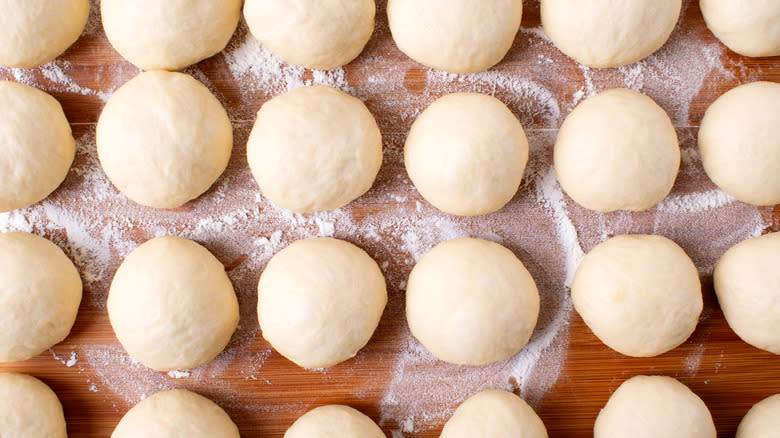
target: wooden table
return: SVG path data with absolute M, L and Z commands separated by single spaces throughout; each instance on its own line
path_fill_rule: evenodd
M 553 437 L 590 437 L 594 419 L 614 389 L 625 379 L 637 374 L 670 374 L 690 386 L 710 406 L 720 437 L 732 436 L 740 419 L 753 403 L 780 391 L 780 358 L 745 344 L 729 329 L 714 298 L 711 269 L 724 250 L 749 236 L 780 230 L 779 208 L 757 208 L 729 200 L 706 178 L 696 153 L 695 135 L 704 111 L 717 96 L 739 84 L 756 80 L 780 81 L 780 58 L 749 59 L 726 50 L 706 29 L 696 1 L 685 1 L 684 13 L 671 41 L 655 55 L 640 63 L 619 69 L 595 70 L 578 67 L 539 35 L 539 2 L 527 0 L 522 29 L 508 57 L 490 72 L 466 77 L 433 72 L 409 60 L 393 45 L 385 15 L 385 4 L 380 0 L 376 31 L 362 56 L 343 70 L 317 74 L 281 64 L 258 47 L 242 24 L 226 52 L 186 70 L 211 88 L 226 107 L 236 128 L 234 153 L 227 171 L 207 194 L 177 210 L 161 211 L 139 207 L 117 193 L 103 175 L 95 154 L 94 127 L 103 104 L 112 91 L 139 72 L 112 50 L 101 30 L 96 0 L 87 32 L 67 53 L 48 66 L 28 71 L 0 69 L 0 78 L 26 82 L 48 91 L 61 101 L 80 145 L 73 169 L 60 189 L 37 206 L 0 216 L 2 230 L 30 230 L 56 241 L 74 260 L 84 277 L 84 297 L 72 335 L 48 352 L 25 362 L 0 365 L 0 370 L 25 372 L 40 377 L 57 392 L 64 406 L 71 438 L 107 437 L 126 410 L 145 396 L 166 388 L 185 387 L 209 396 L 226 409 L 246 437 L 279 437 L 298 416 L 316 405 L 331 403 L 351 404 L 379 422 L 390 437 L 435 437 L 457 404 L 483 388 L 500 387 L 517 391 L 535 407 Z M 202 242 L 226 265 L 240 300 L 241 325 L 226 351 L 211 363 L 176 378 L 146 369 L 128 358 L 114 337 L 105 310 L 105 299 L 112 275 L 125 254 L 143 241 L 160 234 L 178 234 Z M 385 163 L 372 191 L 340 211 L 303 216 L 286 213 L 261 198 L 246 164 L 245 143 L 257 109 L 269 98 L 305 82 L 334 84 L 363 99 L 377 118 L 385 138 Z M 434 360 L 410 337 L 403 313 L 405 280 L 417 257 L 441 240 L 466 235 L 495 239 L 512 249 L 528 267 L 538 283 L 543 302 L 539 325 L 530 345 L 515 358 L 484 368 L 454 367 Z M 355 359 L 324 371 L 303 371 L 274 352 L 260 335 L 255 314 L 257 280 L 270 255 L 298 238 L 332 234 L 364 247 L 382 266 L 388 280 L 390 302 L 374 337 Z M 702 274 L 705 309 L 698 329 L 684 345 L 658 358 L 637 359 L 620 356 L 599 342 L 572 309 L 566 285 L 579 257 L 605 238 L 620 233 L 659 233 L 674 239 L 691 255 Z M 556 129 L 578 101 L 598 91 L 619 86 L 633 87 L 655 98 L 671 115 L 680 135 L 683 160 L 680 176 L 670 198 L 661 207 L 645 212 L 600 214 L 584 210 L 562 194 L 549 168 Z M 523 123 L 531 141 L 531 156 L 526 177 L 515 199 L 500 212 L 479 218 L 459 218 L 437 212 L 420 197 L 407 178 L 402 161 L 403 140 L 413 120 L 435 98 L 453 91 L 483 91 L 506 101 Z

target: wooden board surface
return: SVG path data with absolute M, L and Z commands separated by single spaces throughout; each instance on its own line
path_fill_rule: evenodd
M 779 208 L 757 208 L 729 200 L 713 186 L 701 169 L 694 140 L 703 112 L 716 97 L 738 84 L 758 80 L 780 81 L 780 58 L 750 59 L 729 52 L 707 31 L 696 2 L 688 0 L 673 38 L 661 51 L 641 63 L 618 69 L 594 70 L 578 67 L 539 35 L 539 2 L 526 0 L 523 28 L 507 58 L 488 73 L 464 77 L 433 72 L 407 59 L 393 44 L 385 17 L 385 4 L 380 0 L 375 33 L 362 56 L 346 68 L 322 74 L 282 65 L 253 42 L 243 22 L 226 52 L 186 70 L 211 88 L 226 107 L 235 125 L 235 148 L 227 171 L 206 195 L 173 212 L 137 207 L 110 187 L 95 158 L 94 127 L 104 102 L 113 90 L 139 72 L 109 47 L 94 9 L 85 35 L 54 64 L 31 70 L 0 69 L 0 78 L 24 82 L 49 91 L 61 101 L 80 145 L 74 166 L 62 187 L 37 206 L 0 216 L 0 228 L 32 231 L 54 240 L 73 258 L 85 281 L 84 299 L 72 335 L 48 352 L 26 362 L 0 365 L 0 370 L 25 372 L 43 379 L 57 392 L 64 406 L 71 438 L 107 437 L 126 410 L 144 397 L 162 389 L 182 386 L 207 395 L 225 408 L 246 437 L 279 437 L 300 414 L 323 403 L 344 403 L 356 407 L 380 422 L 388 436 L 435 437 L 457 404 L 483 388 L 509 388 L 529 399 L 546 424 L 551 437 L 587 437 L 600 408 L 620 382 L 636 374 L 662 374 L 677 377 L 700 395 L 711 409 L 720 437 L 732 436 L 740 419 L 753 403 L 780 391 L 780 358 L 744 344 L 728 327 L 714 297 L 710 270 L 726 249 L 749 236 L 780 230 Z M 530 345 L 514 359 L 480 369 L 452 366 L 433 361 L 408 334 L 403 313 L 403 284 L 417 257 L 440 240 L 463 235 L 492 238 L 510 247 L 523 261 L 537 280 L 542 298 L 541 320 Z M 127 358 L 113 335 L 105 310 L 105 299 L 112 275 L 125 254 L 143 241 L 160 234 L 179 234 L 203 243 L 226 265 L 240 300 L 241 325 L 227 349 L 217 360 L 177 379 L 145 368 Z M 343 88 L 365 101 L 377 118 L 385 139 L 385 161 L 375 187 L 357 202 L 339 211 L 303 216 L 284 213 L 261 198 L 246 164 L 245 143 L 257 109 L 269 98 L 302 83 L 326 83 Z M 381 263 L 388 280 L 390 302 L 374 337 L 355 359 L 324 371 L 303 371 L 272 351 L 259 333 L 255 313 L 257 280 L 270 255 L 298 238 L 332 234 L 360 245 Z M 669 353 L 650 359 L 626 358 L 601 345 L 571 308 L 566 282 L 579 255 L 611 235 L 622 233 L 659 233 L 674 239 L 690 254 L 702 274 L 705 309 L 698 329 L 686 343 Z M 649 94 L 669 112 L 678 130 L 684 158 L 680 176 L 668 202 L 647 212 L 598 214 L 583 209 L 561 194 L 549 170 L 556 129 L 579 100 L 598 91 L 623 85 Z M 529 168 L 519 193 L 505 209 L 482 218 L 458 218 L 435 211 L 416 193 L 403 170 L 402 149 L 406 132 L 417 114 L 438 96 L 455 91 L 485 92 L 503 99 L 524 123 L 532 146 Z

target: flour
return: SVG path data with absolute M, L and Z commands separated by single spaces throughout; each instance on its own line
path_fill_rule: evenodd
M 715 189 L 706 192 L 677 195 L 671 195 L 657 205 L 656 210 L 667 213 L 682 213 L 701 212 L 728 205 L 736 201 L 735 199 L 719 189 Z

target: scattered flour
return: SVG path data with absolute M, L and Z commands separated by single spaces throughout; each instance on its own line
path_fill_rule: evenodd
M 728 205 L 736 201 L 735 199 L 719 189 L 704 192 L 678 195 L 670 195 L 656 207 L 658 211 L 668 213 L 684 213 L 701 212 Z

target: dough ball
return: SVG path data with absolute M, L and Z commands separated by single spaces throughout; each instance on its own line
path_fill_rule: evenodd
M 177 389 L 159 392 L 145 399 L 128 411 L 119 423 L 112 434 L 111 438 L 173 438 L 177 437 L 200 438 L 240 438 L 239 430 L 225 411 L 211 400 L 190 391 Z
M 519 188 L 528 158 L 529 145 L 522 126 L 506 105 L 491 96 L 473 93 L 457 93 L 442 97 L 427 108 L 413 124 L 405 145 L 405 165 L 411 180 L 424 198 L 439 209 L 455 215 L 481 215 L 499 210 L 511 200 Z
M 702 400 L 686 386 L 673 378 L 662 376 L 644 376 L 640 375 L 627 380 L 615 391 L 597 417 L 594 428 L 594 438 L 716 438 L 716 431 L 710 412 Z
M 129 355 L 146 366 L 159 371 L 190 369 L 209 362 L 224 349 L 236 328 L 239 319 L 237 298 L 223 265 L 205 248 L 195 242 L 179 237 L 167 236 L 153 239 L 143 244 L 130 253 L 116 272 L 110 288 L 107 305 L 110 322 L 119 340 Z
M 82 296 L 82 283 L 77 269 L 60 248 L 44 238 L 28 233 L 12 232 L 0 234 L 0 320 L 0 363 L 22 361 L 38 355 L 67 337 L 75 321 Z
M 705 171 L 715 184 L 728 194 L 744 202 L 760 206 L 780 204 L 780 84 L 769 82 L 755 82 L 734 88 L 721 96 L 707 109 L 699 131 L 699 150 Z
M 3 116 L 0 120 L 0 198 L 0 212 L 5 212 L 29 206 L 45 198 L 57 188 L 66 177 L 75 155 L 75 143 L 70 126 L 58 101 L 48 94 L 35 88 L 12 82 L 0 81 L 0 112 Z
M 542 421 L 530 406 L 521 398 L 509 392 L 498 390 L 488 390 L 479 393 L 466 400 L 455 412 L 449 421 L 445 424 L 440 438 L 547 438 L 548 434 Z
M 699 4 L 706 23 L 708 27 L 718 39 L 732 50 L 744 56 L 757 57 L 763 57 L 780 56 L 780 3 L 776 0 L 700 0 Z
M 431 353 L 440 359 L 454 364 L 478 366 L 504 360 L 516 354 L 526 345 L 536 325 L 540 307 L 540 299 L 534 280 L 519 259 L 509 250 L 499 244 L 479 239 L 463 238 L 446 241 L 436 246 L 422 257 L 411 272 L 406 290 L 406 314 L 411 332 Z
M 574 307 L 596 336 L 609 347 L 627 356 L 642 357 L 656 356 L 675 348 L 685 341 L 694 331 L 703 308 L 703 302 L 698 272 L 692 261 L 678 245 L 665 237 L 650 235 L 620 235 L 599 244 L 583 259 L 575 274 L 571 290 Z
M 18 68 L 32 68 L 47 63 L 66 51 L 80 36 L 87 22 L 90 9 L 90 0 L 0 0 L 0 60 L 0 65 Z
M 559 131 L 554 150 L 554 163 L 560 185 L 574 201 L 591 210 L 606 212 L 618 210 L 641 211 L 651 208 L 665 198 L 672 189 L 679 170 L 681 157 L 677 135 L 670 119 L 664 110 L 650 98 L 637 92 L 626 89 L 613 89 L 601 93 L 580 103 L 565 120 Z
M 375 261 L 361 249 L 347 242 L 330 238 L 318 238 L 297 241 L 275 255 L 270 261 L 261 276 L 258 287 L 258 317 L 263 336 L 279 353 L 302 367 L 312 369 L 330 367 L 353 357 L 366 345 L 377 327 L 387 302 L 386 286 L 384 276 Z
M 253 35 L 274 53 L 287 62 L 313 69 L 327 70 L 342 66 L 354 60 L 361 52 L 373 33 L 376 8 L 374 0 L 246 0 L 244 7 L 244 15 Z
M 372 187 L 382 162 L 382 137 L 374 117 L 360 100 L 338 90 L 324 86 L 298 88 L 267 102 L 260 109 L 247 146 L 247 156 L 252 172 L 264 195 L 278 206 L 301 213 L 341 208 L 365 193 Z
M 736 434 L 736 438 L 776 438 L 779 430 L 780 432 L 780 393 L 765 399 L 754 405 L 745 416 L 740 423 Z
M 454 73 L 474 73 L 486 70 L 500 62 L 511 48 L 520 26 L 522 14 L 522 0 L 425 0 L 389 0 L 387 6 L 389 25 L 394 39 L 399 49 L 416 61 L 429 67 Z
M 780 303 L 780 237 L 780 232 L 746 240 L 729 249 L 721 259 L 714 271 L 714 286 L 722 310 L 731 328 L 745 341 L 758 348 L 780 355 L 780 309 L 776 303 Z
M 600 68 L 621 66 L 639 61 L 661 48 L 669 38 L 677 23 L 681 10 L 682 0 L 541 0 L 541 18 L 545 33 L 562 52 L 583 65 Z
M 179 70 L 208 58 L 222 51 L 231 38 L 237 26 L 241 10 L 241 0 L 100 0 L 103 26 L 109 40 L 115 49 L 126 59 L 143 70 Z
M 284 438 L 326 438 L 330 437 L 349 438 L 385 438 L 385 434 L 369 417 L 350 407 L 339 405 L 326 405 L 312 410 L 299 418 L 285 433 Z
M 232 126 L 225 110 L 220 103 L 203 84 L 186 74 L 155 71 L 140 74 L 117 90 L 104 108 L 97 125 L 97 150 L 102 167 L 113 184 L 130 199 L 142 205 L 158 208 L 176 208 L 201 195 L 214 183 L 227 166 L 233 145 Z
M 0 372 L 0 435 L 5 438 L 67 438 L 66 424 L 61 403 L 55 393 L 43 382 L 33 377 L 22 374 Z

